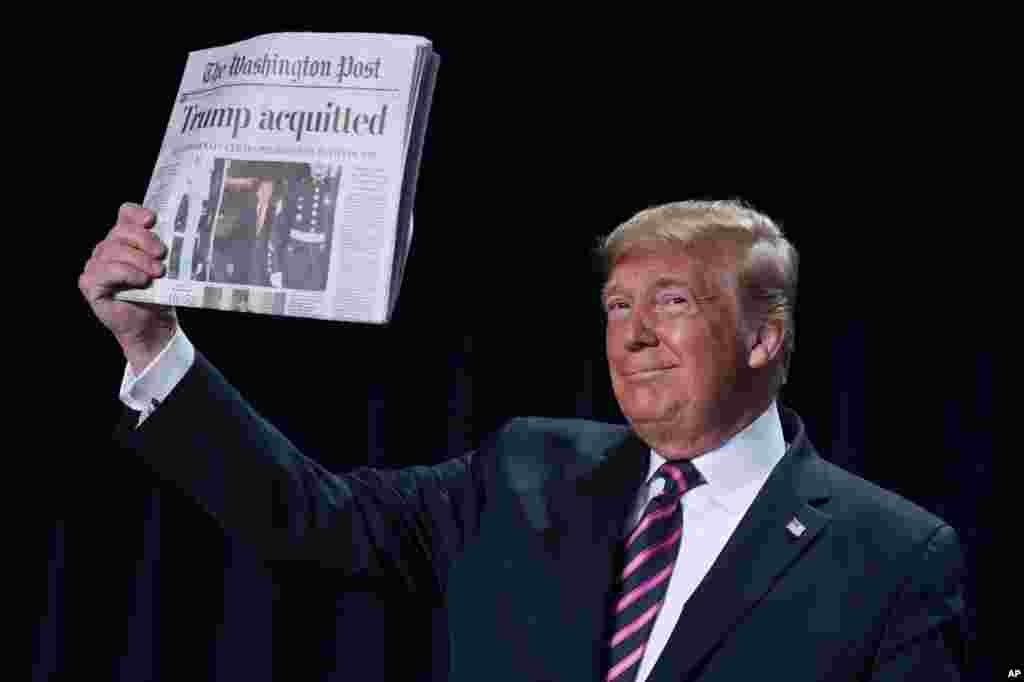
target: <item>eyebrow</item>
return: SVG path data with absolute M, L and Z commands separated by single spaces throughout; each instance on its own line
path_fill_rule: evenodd
M 665 276 L 657 278 L 652 287 L 657 290 L 675 286 L 681 286 L 692 290 L 690 283 L 685 279 L 676 277 Z M 606 297 L 622 288 L 615 282 L 610 282 L 603 287 L 602 292 L 602 298 Z

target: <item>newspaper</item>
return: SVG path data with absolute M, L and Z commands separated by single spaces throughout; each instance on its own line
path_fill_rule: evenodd
M 125 290 L 116 295 L 123 300 L 290 316 L 384 324 L 394 311 L 413 232 L 412 204 L 438 60 L 427 39 L 416 36 L 352 33 L 278 33 L 190 53 L 144 204 L 158 215 L 155 231 L 168 247 L 166 274 L 144 289 Z

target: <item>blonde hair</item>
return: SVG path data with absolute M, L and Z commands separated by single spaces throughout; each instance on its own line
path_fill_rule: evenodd
M 758 324 L 769 319 L 781 320 L 784 326 L 783 357 L 777 378 L 776 390 L 786 382 L 791 358 L 795 348 L 795 328 L 794 311 L 797 292 L 798 252 L 785 237 L 779 225 L 769 217 L 739 200 L 700 201 L 694 200 L 666 204 L 641 211 L 617 227 L 599 242 L 597 253 L 606 280 L 618 261 L 631 250 L 665 244 L 674 244 L 686 247 L 701 242 L 725 242 L 735 244 L 740 250 L 736 263 L 741 304 L 747 320 Z

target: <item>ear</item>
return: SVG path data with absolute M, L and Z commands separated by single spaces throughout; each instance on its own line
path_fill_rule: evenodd
M 759 327 L 755 329 L 750 338 L 750 350 L 748 356 L 748 365 L 754 369 L 760 369 L 770 365 L 782 350 L 784 334 L 784 321 L 776 319 L 769 319 L 761 323 Z

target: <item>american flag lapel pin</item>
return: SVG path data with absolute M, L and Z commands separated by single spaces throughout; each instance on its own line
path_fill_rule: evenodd
M 798 518 L 794 517 L 789 522 L 786 527 L 790 534 L 794 538 L 798 538 L 805 532 L 806 528 L 799 520 Z

